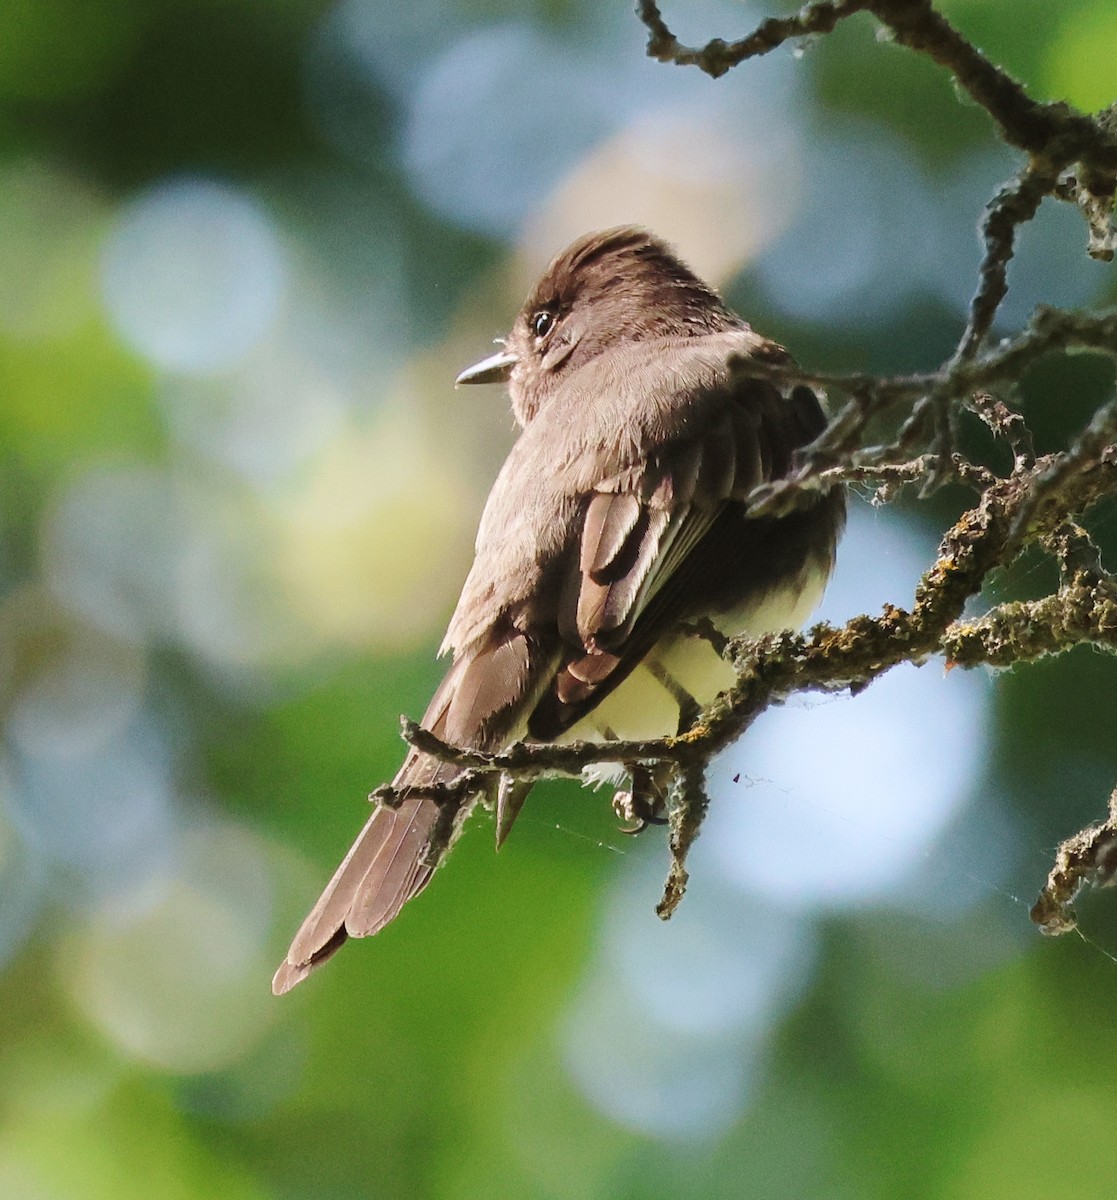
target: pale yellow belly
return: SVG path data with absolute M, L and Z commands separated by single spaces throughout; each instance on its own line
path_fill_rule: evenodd
M 634 740 L 660 737 L 677 732 L 679 720 L 678 688 L 694 699 L 700 707 L 707 705 L 736 681 L 733 669 L 707 640 L 697 636 L 680 634 L 661 641 L 629 677 L 559 740 L 566 742 L 576 740 Z M 718 630 L 729 636 L 744 634 L 754 636 L 802 627 L 820 601 L 830 572 L 820 566 L 787 588 L 768 594 L 760 604 L 753 604 L 741 612 L 728 614 L 717 621 Z

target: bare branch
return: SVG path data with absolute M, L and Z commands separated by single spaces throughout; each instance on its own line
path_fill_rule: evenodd
M 858 616 L 840 628 L 818 625 L 808 637 L 787 633 L 754 640 L 736 638 L 724 643 L 724 655 L 737 669 L 737 683 L 691 721 L 679 736 L 648 740 L 562 745 L 520 743 L 497 755 L 450 746 L 409 720 L 403 722 L 403 736 L 414 747 L 466 770 L 438 796 L 448 814 L 463 795 L 494 795 L 498 781 L 522 786 L 548 775 L 576 776 L 590 765 L 616 763 L 656 768 L 670 780 L 671 865 L 658 913 L 667 919 L 686 891 L 686 855 L 697 836 L 708 805 L 703 774 L 712 756 L 739 738 L 765 709 L 803 691 L 860 691 L 900 662 L 919 662 L 938 653 L 955 665 L 1006 666 L 1068 649 L 1084 641 L 1117 651 L 1117 586 L 1101 573 L 1096 548 L 1073 518 L 1117 487 L 1117 402 L 1103 409 L 1066 452 L 1031 462 L 1029 435 L 1020 417 L 987 396 L 971 401 L 993 430 L 1014 445 L 1015 467 L 1006 479 L 983 474 L 981 497 L 945 535 L 934 563 L 919 582 L 910 612 L 888 604 L 878 617 Z M 1057 593 L 1041 601 L 1002 605 L 975 621 L 961 621 L 964 605 L 996 567 L 1012 559 L 1027 542 L 1038 541 L 1052 549 L 1070 572 Z M 903 481 L 916 478 L 923 463 L 891 464 L 882 475 Z M 376 797 L 389 805 L 399 799 L 383 788 Z M 448 815 L 445 839 L 453 833 Z
M 696 66 L 715 79 L 748 59 L 766 54 L 791 39 L 810 35 L 830 32 L 840 20 L 867 7 L 869 0 L 814 0 L 804 6 L 796 16 L 784 18 L 768 18 L 744 39 L 730 43 L 716 37 L 701 48 L 687 47 L 678 41 L 668 28 L 654 0 L 637 0 L 636 11 L 649 31 L 647 54 L 661 62 Z
M 1045 195 L 1050 194 L 1056 182 L 1056 176 L 1049 170 L 1030 165 L 1016 178 L 1003 186 L 989 204 L 982 230 L 986 251 L 980 268 L 978 289 L 971 302 L 969 321 L 954 356 L 955 363 L 973 358 L 991 329 L 997 311 L 1007 292 L 1007 265 L 1013 254 L 1017 228 L 1034 217 Z
M 669 29 L 654 0 L 637 0 L 636 12 L 649 31 L 648 54 L 662 62 L 696 66 L 715 78 L 752 57 L 764 54 L 793 38 L 830 32 L 840 20 L 866 10 L 883 23 L 898 43 L 925 54 L 950 71 L 963 89 L 996 120 L 1005 141 L 1022 150 L 1057 173 L 1076 161 L 1088 164 L 1088 175 L 1082 185 L 1093 195 L 1112 195 L 1117 169 L 1117 137 L 1112 129 L 1065 104 L 1035 102 L 1018 81 L 991 61 L 926 0 L 812 0 L 795 17 L 766 19 L 748 37 L 729 43 L 717 37 L 701 48 L 683 46 Z
M 933 6 L 930 0 L 869 0 L 865 7 L 887 26 L 901 45 L 926 54 L 951 71 L 958 82 L 996 121 L 1006 142 L 1028 153 L 1034 161 L 1043 161 L 1047 169 L 1057 172 L 1074 161 L 1090 162 L 1095 173 L 1117 173 L 1117 140 L 1096 122 L 1065 103 L 1041 103 L 1031 99 L 1021 84 L 993 63 L 962 35 Z M 1096 180 L 1090 180 L 1090 189 L 1095 190 Z

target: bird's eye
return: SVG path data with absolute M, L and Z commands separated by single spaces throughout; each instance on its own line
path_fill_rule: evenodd
M 533 315 L 531 319 L 531 327 L 536 337 L 541 338 L 545 336 L 552 328 L 555 320 L 554 314 L 546 310 L 541 310 Z

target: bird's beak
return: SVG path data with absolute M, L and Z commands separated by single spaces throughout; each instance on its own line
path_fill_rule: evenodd
M 463 384 L 480 384 L 507 381 L 517 360 L 516 355 L 501 346 L 501 350 L 485 359 L 462 371 L 455 380 L 455 386 Z

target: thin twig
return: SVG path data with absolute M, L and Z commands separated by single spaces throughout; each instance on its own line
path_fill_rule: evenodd
M 970 305 L 969 321 L 950 365 L 973 359 L 989 332 L 998 310 L 1007 292 L 1007 266 L 1014 253 L 1016 232 L 1020 225 L 1032 220 L 1045 196 L 1051 193 L 1057 174 L 1030 164 L 1014 179 L 1003 185 L 988 205 L 982 231 L 986 249 L 979 272 L 979 285 Z
M 637 0 L 636 10 L 649 32 L 647 54 L 661 62 L 696 66 L 715 79 L 748 59 L 768 53 L 790 39 L 830 32 L 840 20 L 867 7 L 869 0 L 814 0 L 804 6 L 797 15 L 784 18 L 768 18 L 746 37 L 730 44 L 716 37 L 700 48 L 688 47 L 678 41 L 667 26 L 654 0 Z

